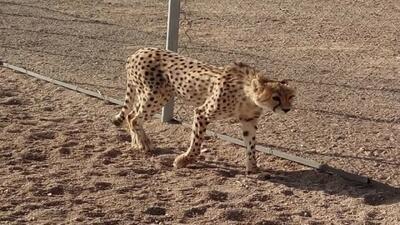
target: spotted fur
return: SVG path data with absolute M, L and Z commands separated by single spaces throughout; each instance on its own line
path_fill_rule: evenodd
M 151 151 L 150 142 L 142 126 L 143 122 L 148 120 L 165 105 L 168 100 L 175 96 L 181 97 L 196 107 L 194 111 L 194 117 L 190 145 L 187 151 L 176 158 L 174 162 L 174 167 L 179 168 L 184 167 L 193 162 L 198 158 L 205 133 L 207 125 L 214 120 L 232 117 L 236 118 L 240 121 L 243 132 L 243 138 L 246 145 L 246 168 L 248 172 L 257 172 L 257 166 L 255 154 L 255 137 L 257 121 L 263 109 L 288 112 L 290 110 L 294 94 L 294 90 L 288 86 L 287 81 L 274 81 L 267 78 L 254 68 L 242 63 L 236 63 L 223 67 L 217 67 L 168 51 L 155 48 L 143 48 L 128 58 L 126 65 L 127 75 L 127 88 L 124 106 L 118 115 L 114 118 L 113 123 L 118 126 L 126 123 L 132 138 L 132 147 Z

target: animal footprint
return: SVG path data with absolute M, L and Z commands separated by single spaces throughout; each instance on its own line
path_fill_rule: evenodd
M 232 208 L 234 209 L 226 209 L 228 210 L 224 211 L 223 216 L 226 220 L 233 221 L 243 221 L 245 220 L 247 216 L 245 211 L 241 209 L 236 209 Z
M 98 191 L 107 190 L 112 188 L 112 183 L 106 182 L 96 182 L 94 185 L 96 191 Z
M 151 215 L 157 215 L 155 216 L 165 215 L 166 213 L 166 209 L 162 207 L 154 206 L 152 207 L 150 207 L 145 210 L 144 213 Z
M 199 207 L 196 207 L 190 208 L 184 211 L 184 217 L 193 218 L 195 217 L 204 215 L 207 210 L 207 207 L 203 206 Z
M 33 140 L 37 140 L 50 139 L 54 139 L 55 137 L 55 133 L 51 131 L 35 131 L 31 133 L 30 133 L 28 137 L 28 139 Z
M 228 194 L 227 193 L 214 190 L 208 192 L 208 198 L 215 201 L 226 201 L 228 197 Z

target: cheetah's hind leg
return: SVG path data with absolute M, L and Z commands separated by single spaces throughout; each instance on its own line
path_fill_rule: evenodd
M 132 148 L 136 149 L 140 149 L 148 153 L 152 150 L 151 143 L 142 126 L 144 122 L 149 121 L 156 112 L 161 111 L 162 108 L 168 101 L 172 96 L 172 94 L 168 92 L 164 92 L 163 94 L 156 94 L 157 90 L 152 92 L 147 92 L 138 94 L 138 100 L 134 110 L 127 116 L 127 120 L 129 128 L 130 133 L 132 138 Z
M 132 105 L 134 101 L 134 97 L 135 98 L 133 85 L 130 84 L 129 81 L 128 81 L 125 99 L 124 104 L 121 110 L 117 115 L 113 117 L 111 121 L 115 126 L 120 127 L 124 125 L 127 125 L 127 119 L 126 115 L 132 111 Z

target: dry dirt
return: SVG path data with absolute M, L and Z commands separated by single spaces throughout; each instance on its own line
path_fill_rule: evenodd
M 190 131 L 178 125 L 162 125 L 155 119 L 146 127 L 158 147 L 156 156 L 146 156 L 130 150 L 127 134 L 114 128 L 108 121 L 120 108 L 88 97 L 1 69 L 0 84 L 0 224 L 367 224 L 400 224 L 400 196 L 393 193 L 400 188 L 400 44 L 400 4 L 397 0 L 285 1 L 208 1 L 185 1 L 180 41 L 182 54 L 220 65 L 239 60 L 254 65 L 274 78 L 289 78 L 298 91 L 296 109 L 284 116 L 267 113 L 261 120 L 258 139 L 261 144 L 316 160 L 350 172 L 369 177 L 381 183 L 384 188 L 364 187 L 270 156 L 260 155 L 261 165 L 267 174 L 246 176 L 243 172 L 243 151 L 240 147 L 210 138 L 205 145 L 205 161 L 178 171 L 171 167 L 172 159 L 187 147 Z M 80 0 L 72 1 L 30 1 L 10 0 L 0 2 L 0 57 L 10 63 L 122 99 L 125 81 L 123 67 L 124 59 L 141 46 L 164 47 L 167 1 Z M 225 122 L 211 125 L 212 129 L 234 136 L 240 134 L 237 125 Z M 175 115 L 185 121 L 190 122 L 191 109 L 178 102 Z
M 158 147 L 154 156 L 147 156 L 129 149 L 129 136 L 122 130 L 115 129 L 110 122 L 110 118 L 118 109 L 97 99 L 92 98 L 3 69 L 0 76 L 1 91 L 0 95 L 1 123 L 0 168 L 1 182 L 0 196 L 2 200 L 0 219 L 2 224 L 187 224 L 391 224 L 399 223 L 400 197 L 384 190 L 353 185 L 339 178 L 320 173 L 273 157 L 261 156 L 259 159 L 265 174 L 246 176 L 242 164 L 244 153 L 239 147 L 210 138 L 205 145 L 205 160 L 186 169 L 174 170 L 171 165 L 175 156 L 186 149 L 190 131 L 179 125 L 164 125 L 157 121 L 150 122 L 146 128 Z

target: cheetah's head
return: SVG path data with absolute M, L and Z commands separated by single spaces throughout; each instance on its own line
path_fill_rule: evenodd
M 275 112 L 282 112 L 286 113 L 290 111 L 292 107 L 292 103 L 294 99 L 295 93 L 294 89 L 288 86 L 288 80 L 277 81 L 269 80 L 264 77 L 260 76 L 256 76 L 251 82 L 251 88 L 253 93 L 251 97 L 255 104 L 260 107 L 266 109 L 270 109 Z

